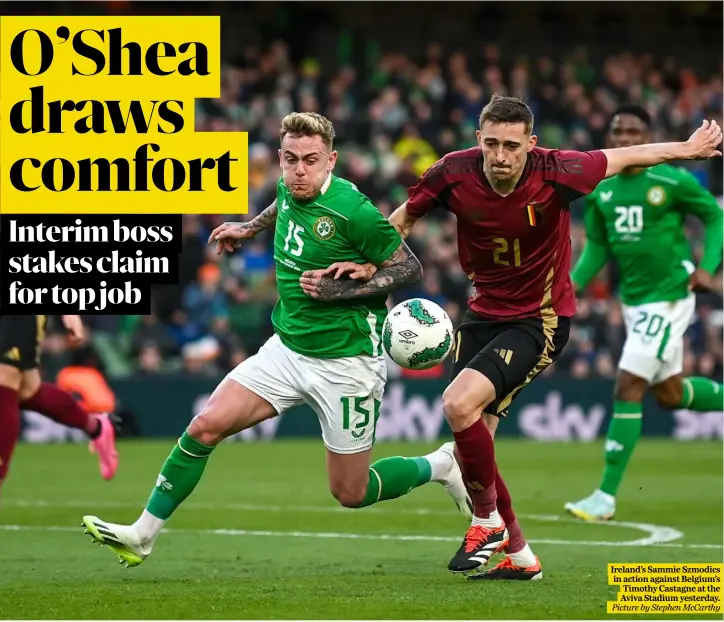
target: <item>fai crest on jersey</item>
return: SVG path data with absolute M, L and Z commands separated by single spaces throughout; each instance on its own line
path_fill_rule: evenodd
M 336 231 L 336 226 L 333 220 L 330 217 L 324 216 L 316 220 L 313 226 L 313 232 L 316 237 L 321 240 L 327 240 L 333 237 Z
M 665 202 L 666 198 L 666 194 L 664 190 L 661 186 L 653 186 L 647 193 L 647 200 L 651 205 L 656 206 L 660 206 Z

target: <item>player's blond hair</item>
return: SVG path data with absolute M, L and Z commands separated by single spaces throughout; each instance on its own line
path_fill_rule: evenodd
M 281 141 L 287 134 L 294 137 L 307 136 L 320 136 L 325 145 L 331 149 L 335 136 L 334 126 L 330 120 L 320 114 L 312 112 L 294 112 L 287 115 L 283 118 L 279 132 Z

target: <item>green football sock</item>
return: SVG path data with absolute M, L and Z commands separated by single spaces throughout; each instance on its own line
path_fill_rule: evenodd
M 690 377 L 683 380 L 683 397 L 679 407 L 698 412 L 717 411 L 724 409 L 724 393 L 722 384 L 703 377 Z
M 192 492 L 200 480 L 209 456 L 214 448 L 200 443 L 184 432 L 166 460 L 146 506 L 148 512 L 159 519 L 167 520 L 177 508 Z
M 432 469 L 429 461 L 423 457 L 407 458 L 398 456 L 385 458 L 377 461 L 370 466 L 368 483 L 365 498 L 359 507 L 366 507 L 381 501 L 393 499 L 403 496 L 415 488 L 429 482 L 432 474 Z
M 642 404 L 637 402 L 630 402 L 614 401 L 614 414 L 609 426 L 605 448 L 605 460 L 606 464 L 600 490 L 615 497 L 629 460 L 641 435 L 642 423 Z

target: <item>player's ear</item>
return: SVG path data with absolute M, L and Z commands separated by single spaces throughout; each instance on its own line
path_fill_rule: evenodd
M 328 167 L 327 167 L 330 172 L 334 169 L 337 160 L 338 154 L 337 150 L 333 150 L 330 154 L 330 156 L 328 162 Z
M 531 151 L 537 144 L 538 137 L 535 135 L 531 135 L 528 142 L 527 151 Z
M 278 154 L 280 167 L 281 167 L 283 163 L 282 160 L 282 150 L 280 149 L 278 149 Z
M 482 133 L 480 130 L 476 130 L 476 138 L 478 145 L 480 145 L 482 148 Z

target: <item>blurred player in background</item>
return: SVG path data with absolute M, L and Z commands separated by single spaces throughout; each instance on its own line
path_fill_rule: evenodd
M 0 486 L 7 475 L 14 449 L 21 432 L 21 410 L 32 410 L 66 426 L 83 430 L 91 440 L 91 449 L 99 458 L 101 476 L 106 480 L 113 479 L 118 466 L 118 457 L 115 445 L 115 432 L 107 414 L 90 414 L 67 392 L 52 384 L 42 382 L 39 370 L 41 348 L 46 329 L 47 315 L 0 315 Z M 83 337 L 83 324 L 79 315 L 63 315 L 62 320 L 73 342 L 80 342 Z
M 223 439 L 305 402 L 317 412 L 326 450 L 329 485 L 333 496 L 345 507 L 360 508 L 407 494 L 415 488 L 432 481 L 442 483 L 464 516 L 471 517 L 471 504 L 450 442 L 425 457 L 388 457 L 369 465 L 386 377 L 386 362 L 382 352 L 381 337 L 388 293 L 420 280 L 422 268 L 393 226 L 354 185 L 332 174 L 338 154 L 333 150 L 334 128 L 329 120 L 315 113 L 294 113 L 282 119 L 280 157 L 283 176 L 277 184 L 277 200 L 250 223 L 225 223 L 212 232 L 208 242 L 217 241 L 219 251 L 234 249 L 240 241 L 275 223 L 274 252 L 279 298 L 272 315 L 275 333 L 257 353 L 232 370 L 212 395 L 203 411 L 194 418 L 163 465 L 145 510 L 133 525 L 111 524 L 91 515 L 82 518 L 87 531 L 96 541 L 110 547 L 128 567 L 140 564 L 149 554 L 165 522 L 197 486 L 212 451 Z M 362 279 L 359 265 L 368 262 L 380 267 L 372 277 Z M 348 272 L 352 278 L 338 278 Z
M 590 496 L 577 502 L 566 503 L 565 508 L 573 515 L 586 520 L 605 520 L 613 518 L 616 508 L 615 498 L 627 465 L 640 437 L 642 428 L 642 400 L 648 390 L 664 410 L 680 408 L 696 411 L 718 411 L 724 408 L 722 384 L 703 377 L 683 378 L 684 335 L 695 314 L 695 293 L 721 289 L 714 276 L 722 260 L 723 217 L 721 208 L 715 197 L 701 186 L 691 173 L 666 163 L 651 168 L 631 167 L 602 182 L 586 200 L 585 218 L 587 243 L 571 275 L 576 291 L 582 291 L 611 258 L 618 268 L 627 336 L 619 364 L 614 396 L 613 417 L 609 426 L 605 448 L 605 468 L 599 488 Z M 636 105 L 624 105 L 615 112 L 610 123 L 608 139 L 613 148 L 647 144 L 651 140 L 651 118 L 647 111 Z M 690 246 L 685 236 L 684 224 L 687 213 L 698 217 L 705 225 L 705 250 L 699 266 L 695 266 Z
M 481 113 L 477 135 L 479 146 L 446 155 L 427 170 L 402 206 L 389 218 L 405 239 L 417 221 L 437 206 L 449 210 L 457 216 L 459 254 L 462 268 L 475 285 L 467 315 L 457 334 L 451 383 L 443 395 L 443 410 L 454 435 L 457 454 L 474 504 L 474 517 L 460 548 L 447 566 L 452 572 L 468 573 L 481 569 L 497 551 L 506 551 L 506 558 L 492 570 L 470 578 L 535 580 L 543 577 L 540 562 L 526 543 L 512 508 L 510 496 L 497 468 L 493 440 L 499 417 L 504 416 L 518 393 L 557 358 L 568 340 L 571 317 L 575 314 L 575 297 L 571 283 L 570 202 L 593 191 L 601 180 L 634 166 L 653 166 L 669 160 L 707 158 L 722 154 L 715 149 L 721 141 L 721 128 L 715 123 L 704 122 L 687 142 L 656 144 L 590 152 L 551 150 L 536 147 L 531 109 L 518 98 L 494 96 Z

